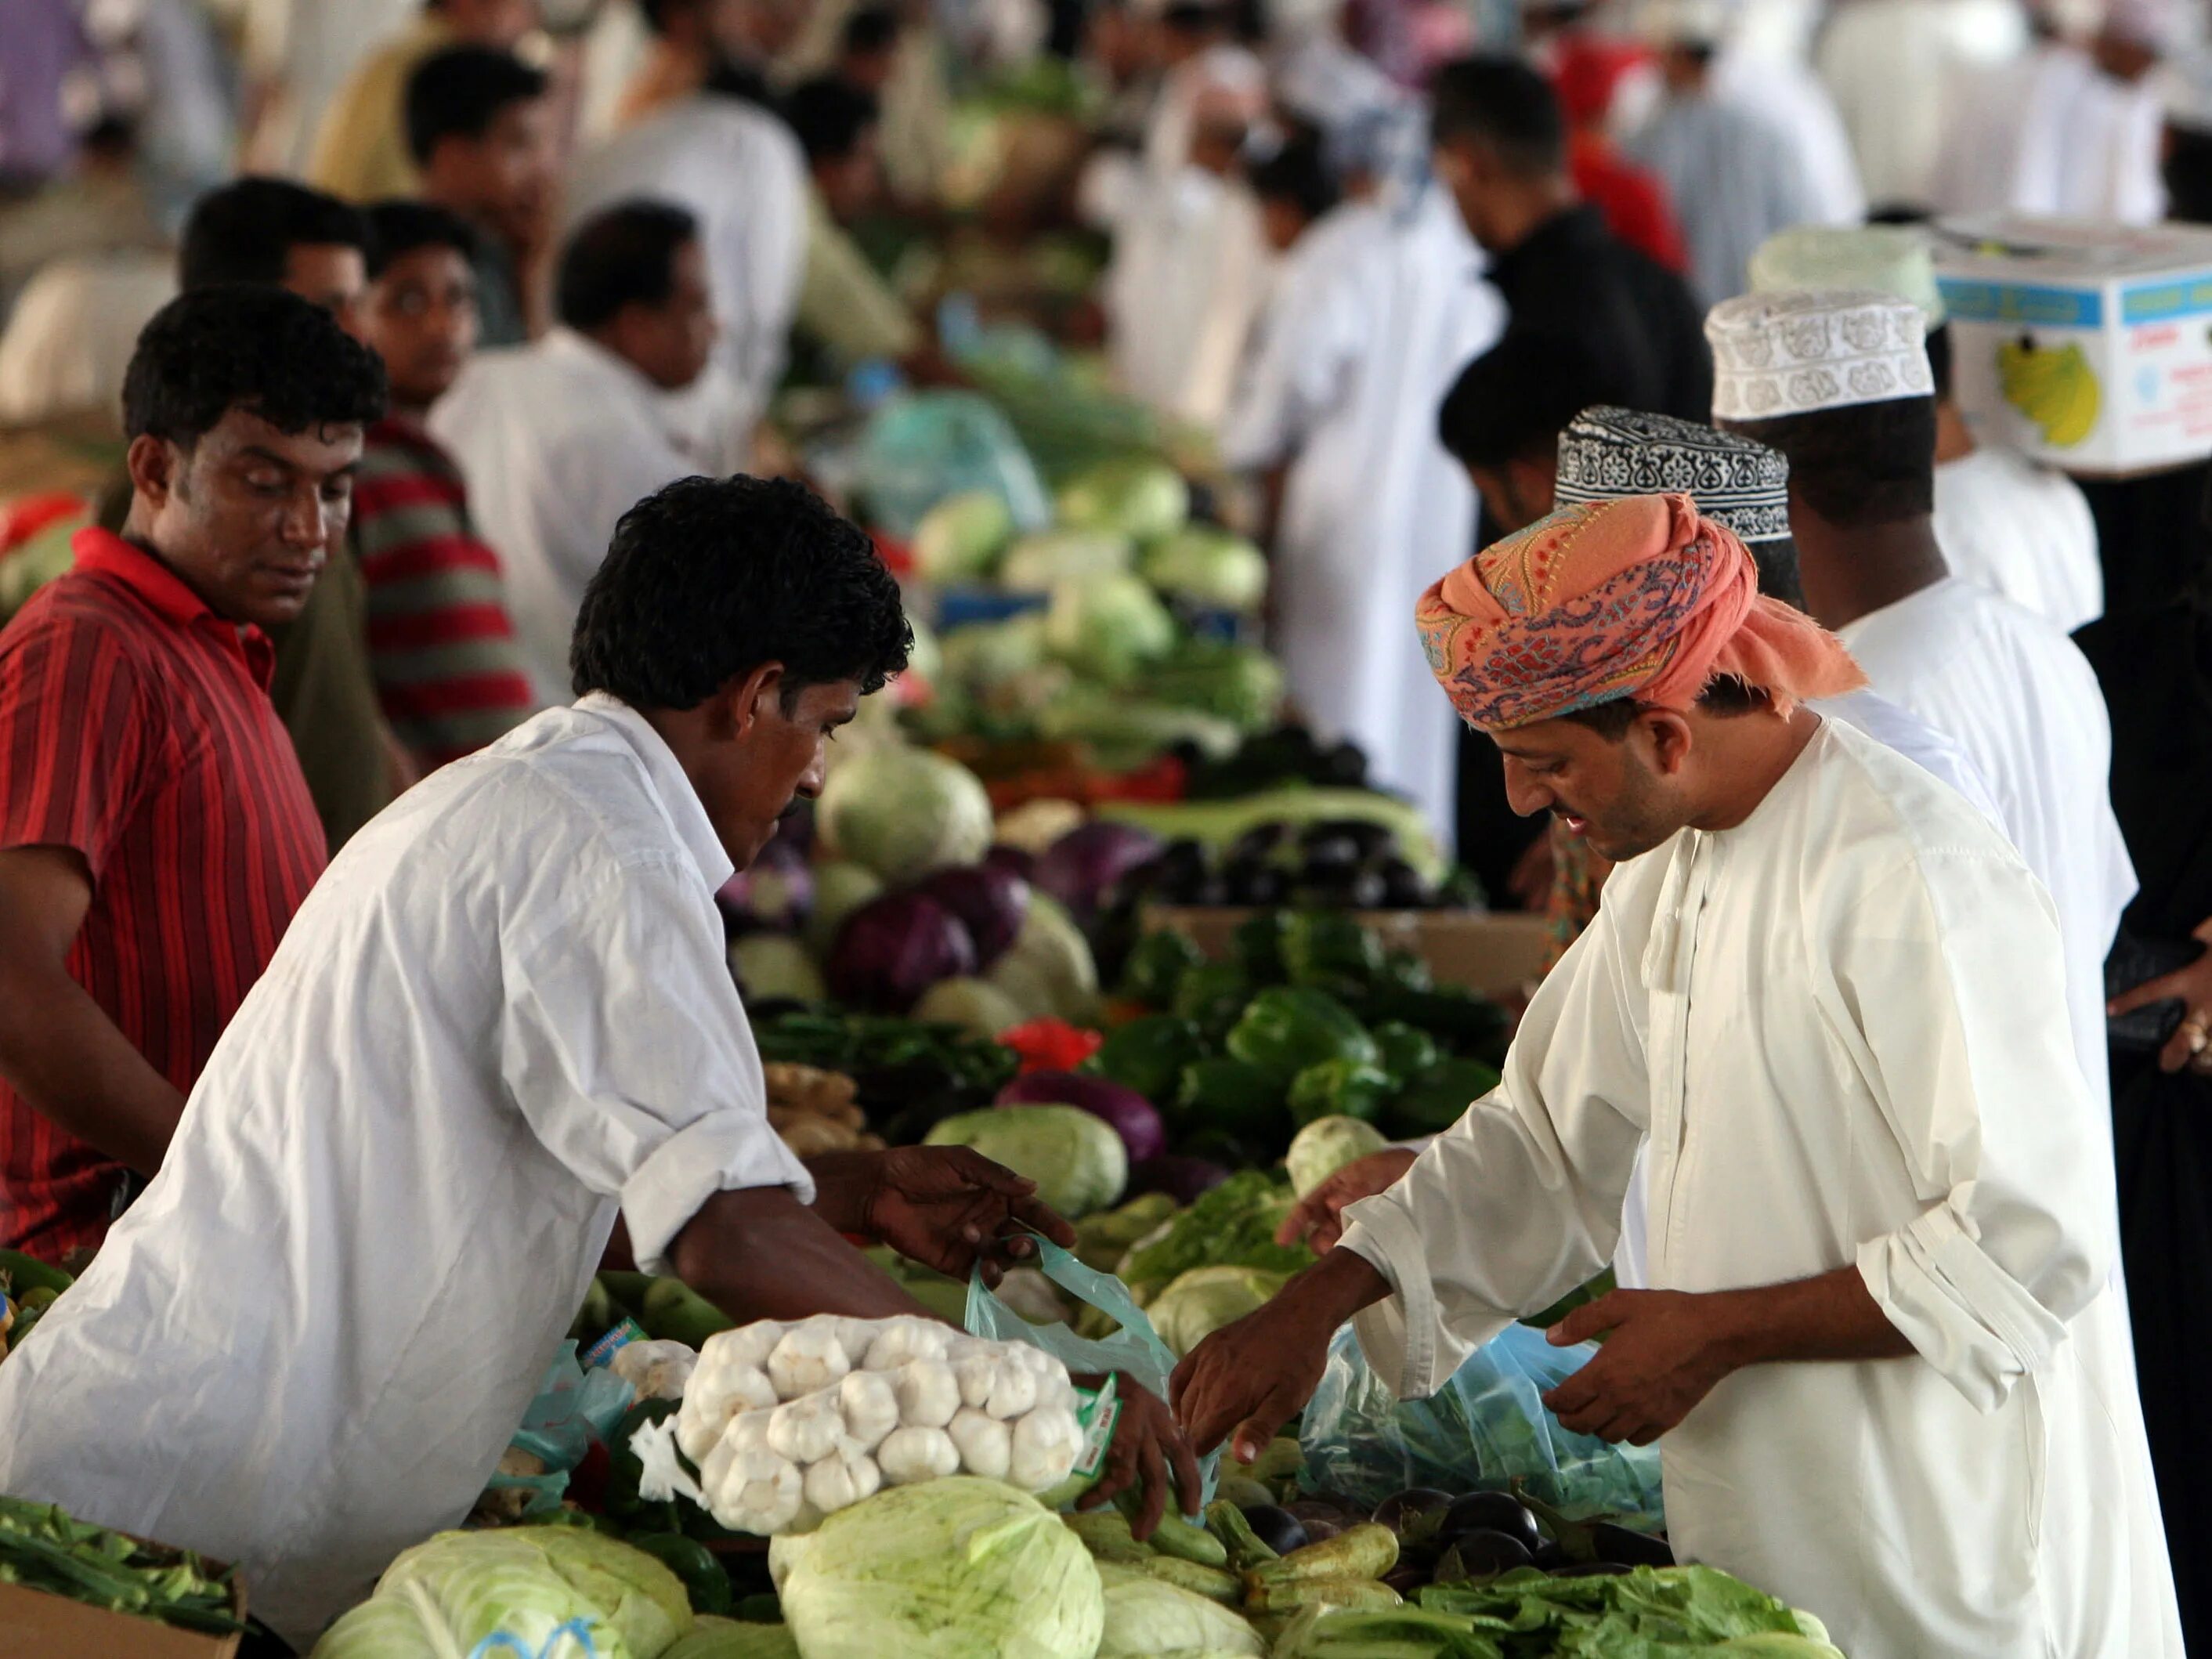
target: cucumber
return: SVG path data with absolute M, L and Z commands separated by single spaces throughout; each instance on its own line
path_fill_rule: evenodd
M 1243 1587 L 1235 1574 L 1174 1557 L 1154 1554 L 1137 1565 L 1149 1576 L 1228 1607 L 1237 1607 L 1243 1598 Z
M 1245 1582 L 1255 1592 L 1298 1583 L 1376 1580 L 1391 1571 L 1398 1560 L 1399 1540 L 1390 1528 L 1373 1522 L 1365 1522 L 1348 1528 L 1334 1537 L 1311 1544 L 1246 1571 Z
M 1147 1542 L 1157 1552 L 1209 1567 L 1224 1568 L 1229 1565 L 1229 1556 L 1224 1542 L 1202 1528 L 1169 1512 L 1164 1515 Z M 1117 1494 L 1115 1501 L 1125 1516 L 1133 1521 L 1142 1499 L 1133 1487 Z

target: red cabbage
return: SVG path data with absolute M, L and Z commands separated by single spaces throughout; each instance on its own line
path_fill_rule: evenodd
M 1064 904 L 1079 919 L 1088 919 L 1107 893 L 1131 870 L 1158 855 L 1162 844 L 1157 836 L 1135 826 L 1095 820 L 1077 827 L 1056 841 L 1037 860 L 1034 884 Z
M 968 927 L 975 945 L 978 965 L 987 969 L 1013 943 L 1029 911 L 1030 890 L 1028 882 L 1007 870 L 988 864 L 940 871 L 924 880 L 916 890 L 950 909 Z
M 1155 1192 L 1164 1193 L 1181 1206 L 1188 1206 L 1204 1193 L 1228 1178 L 1231 1172 L 1222 1166 L 1202 1158 L 1180 1155 L 1163 1155 L 1133 1162 L 1123 1200 Z
M 1036 856 L 1027 849 L 1004 843 L 994 843 L 987 851 L 981 861 L 987 866 L 1006 870 L 1019 878 L 1026 883 L 1034 881 Z
M 737 872 L 716 894 L 717 902 L 733 931 L 740 933 L 757 930 L 792 931 L 802 923 L 811 910 L 813 896 L 812 868 L 796 845 L 780 837 L 769 841 L 748 868 Z
M 947 908 L 920 892 L 908 891 L 883 896 L 854 911 L 839 930 L 826 966 L 825 978 L 832 996 L 842 1003 L 872 1012 L 905 1013 L 926 990 L 941 980 L 974 974 L 976 965 L 975 945 L 966 927 Z
M 1054 1104 L 1073 1106 L 1104 1121 L 1116 1130 L 1132 1162 L 1157 1157 L 1165 1145 L 1164 1127 L 1158 1112 L 1145 1097 L 1127 1087 L 1100 1077 L 1063 1071 L 1037 1071 L 1018 1077 L 1001 1089 L 995 1103 L 1000 1106 Z

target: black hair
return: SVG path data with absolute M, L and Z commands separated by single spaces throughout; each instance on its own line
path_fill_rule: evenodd
M 905 666 L 913 641 L 896 583 L 866 534 L 797 483 L 737 475 L 726 479 L 693 477 L 670 483 L 636 504 L 618 522 L 607 556 L 587 585 L 574 635 L 571 660 L 574 693 L 609 692 L 637 708 L 694 708 L 736 678 L 769 661 L 784 665 L 786 709 L 805 686 L 849 679 L 870 693 Z
M 865 4 L 851 13 L 842 31 L 840 47 L 842 55 L 871 56 L 890 51 L 896 43 L 902 28 L 897 14 L 889 7 Z
M 2169 123 L 2164 128 L 2164 153 L 2160 167 L 2169 198 L 2166 216 L 2177 222 L 2197 224 L 2212 223 L 2212 133 Z
M 179 263 L 179 289 L 191 291 L 222 283 L 248 283 L 277 285 L 284 282 L 289 252 L 296 246 L 342 246 L 357 249 L 368 258 L 372 239 L 368 221 L 361 210 L 325 193 L 284 179 L 246 175 L 204 194 L 192 206 L 181 240 Z
M 1729 421 L 1726 428 L 1767 445 L 1786 456 L 1793 498 L 1801 498 L 1824 520 L 1840 528 L 1865 528 L 1927 516 L 1933 512 L 1936 403 L 1932 396 L 1863 404 L 1756 422 Z
M 1301 132 L 1286 141 L 1273 155 L 1249 168 L 1249 181 L 1253 193 L 1261 200 L 1280 200 L 1293 205 L 1309 222 L 1319 218 L 1336 204 L 1339 196 L 1336 181 L 1326 163 L 1322 140 L 1308 132 Z
M 1926 332 L 1925 347 L 1931 371 L 1934 395 L 1939 404 L 1953 396 L 1954 343 L 1949 324 L 1946 322 Z
M 1510 55 L 1485 54 L 1463 58 L 1441 66 L 1431 81 L 1431 136 L 1437 144 L 1477 140 L 1491 148 L 1510 170 L 1524 178 L 1556 173 L 1566 166 L 1567 125 L 1559 97 L 1549 80 L 1528 63 Z
M 657 35 L 665 35 L 675 15 L 697 9 L 699 0 L 639 0 L 639 9 L 652 33 Z
M 365 210 L 374 238 L 368 273 L 372 281 L 379 277 L 399 258 L 424 247 L 447 247 L 458 253 L 465 261 L 473 262 L 480 250 L 477 234 L 468 222 L 445 209 L 412 198 L 394 198 L 374 204 Z
M 1235 20 L 1229 6 L 1216 0 L 1175 0 L 1158 15 L 1161 23 L 1176 33 L 1194 35 L 1233 31 Z
M 811 78 L 793 88 L 783 100 L 783 113 L 810 165 L 842 160 L 853 155 L 866 131 L 878 120 L 879 108 L 875 96 L 833 74 Z
M 1577 336 L 1534 327 L 1510 327 L 1495 346 L 1464 367 L 1438 409 L 1437 435 L 1444 447 L 1468 467 L 1500 468 L 1510 461 L 1554 455 L 1560 435 L 1584 408 L 1622 402 L 1620 390 L 1587 344 Z
M 1793 537 L 1784 537 L 1745 544 L 1756 568 L 1758 592 L 1763 596 L 1774 599 L 1800 611 L 1806 610 L 1799 554 Z
M 1736 716 L 1771 706 L 1766 695 L 1733 676 L 1721 675 L 1709 681 L 1698 696 L 1695 705 L 1700 712 L 1723 717 Z M 1589 728 L 1612 742 L 1624 739 L 1639 714 L 1647 707 L 1630 696 L 1611 699 L 1559 716 Z
M 659 306 L 667 301 L 674 289 L 676 258 L 681 247 L 698 238 L 698 222 L 689 210 L 665 201 L 632 198 L 615 204 L 592 216 L 571 234 L 561 254 L 556 281 L 556 312 L 562 323 L 585 332 L 604 326 L 629 305 Z
M 409 151 L 418 167 L 427 165 L 438 145 L 447 137 L 481 138 L 487 134 L 501 112 L 510 106 L 543 98 L 550 85 L 544 73 L 509 52 L 481 46 L 464 45 L 447 48 L 424 59 L 407 82 L 404 100 L 404 125 Z
M 383 415 L 387 398 L 385 368 L 377 354 L 343 331 L 327 311 L 282 288 L 264 283 L 228 283 L 187 291 L 161 307 L 141 332 L 127 369 L 123 392 L 124 426 L 127 436 L 153 435 L 188 449 L 235 408 L 245 408 L 283 432 L 294 434 L 326 425 L 366 425 Z

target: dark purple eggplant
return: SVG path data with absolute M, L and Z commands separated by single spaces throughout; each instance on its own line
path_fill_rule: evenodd
M 1590 1527 L 1591 1541 L 1599 1560 L 1632 1567 L 1642 1565 L 1661 1567 L 1676 1565 L 1668 1542 L 1611 1522 L 1597 1522 Z
M 1445 1552 L 1437 1566 L 1436 1577 L 1438 1583 L 1485 1578 L 1533 1565 L 1534 1553 L 1517 1536 L 1491 1529 L 1476 1529 L 1462 1534 Z
M 1401 1563 L 1383 1577 L 1381 1582 L 1388 1585 L 1407 1601 L 1412 1601 L 1421 1588 L 1431 1581 L 1428 1571 L 1418 1565 Z
M 1416 1520 L 1428 1512 L 1448 1509 L 1454 1501 L 1453 1495 L 1434 1488 L 1408 1488 L 1388 1497 L 1374 1511 L 1373 1520 L 1403 1537 Z
M 1312 1541 L 1308 1529 L 1299 1519 L 1277 1505 L 1268 1504 L 1247 1506 L 1241 1510 L 1255 1536 L 1279 1556 L 1286 1555 Z
M 1519 1540 L 1531 1553 L 1542 1547 L 1543 1538 L 1534 1516 L 1511 1494 L 1500 1492 L 1479 1492 L 1464 1495 L 1453 1504 L 1445 1515 L 1440 1534 L 1449 1542 L 1475 1531 L 1493 1530 Z
M 1303 1524 L 1309 1544 L 1318 1543 L 1338 1535 L 1346 1528 L 1340 1522 L 1320 1518 L 1305 1520 Z

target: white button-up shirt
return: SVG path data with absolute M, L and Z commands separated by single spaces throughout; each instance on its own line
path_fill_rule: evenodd
M 1852 1659 L 2162 1659 L 2182 1650 L 2120 1297 L 2107 1278 L 2117 1248 L 2105 1115 L 2072 1066 L 2060 936 L 2050 900 L 1992 824 L 1954 792 L 1869 738 L 1830 720 L 1743 823 L 1717 834 L 1687 830 L 1613 872 L 1598 916 L 1536 993 L 1494 1093 L 1473 1105 L 1389 1192 L 1351 1207 L 1341 1246 L 1373 1262 L 1395 1292 L 1357 1322 L 1368 1358 L 1403 1395 L 1432 1393 L 1474 1346 L 1589 1278 L 1612 1253 L 1635 1153 L 1649 1139 L 1650 1282 L 1691 1293 L 1778 1284 L 1851 1267 L 1915 1353 L 1896 1360 L 1755 1364 L 1728 1376 L 1661 1442 L 1669 1534 L 1680 1555 L 1727 1569 L 1821 1618 Z
M 619 1210 L 642 1265 L 662 1272 L 670 1240 L 718 1189 L 781 1184 L 811 1200 L 811 1181 L 768 1125 L 761 1063 L 730 975 L 713 894 L 732 868 L 674 754 L 639 714 L 609 696 L 539 714 L 497 744 L 419 784 L 353 839 L 314 888 L 195 1086 L 160 1174 L 26 1348 L 0 1370 L 0 1490 L 240 1563 L 258 1613 L 303 1651 L 325 1621 L 366 1592 L 394 1553 L 465 1516 L 517 1426 L 589 1285 Z

